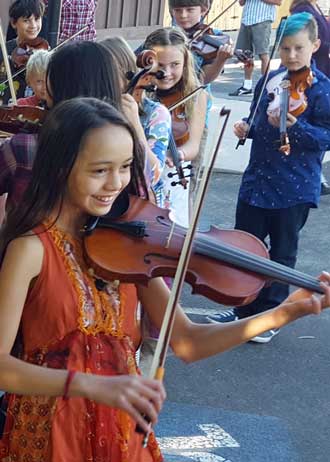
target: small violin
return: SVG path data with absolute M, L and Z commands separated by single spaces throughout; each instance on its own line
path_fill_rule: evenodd
M 38 133 L 47 115 L 47 111 L 39 107 L 27 106 L 0 106 L 0 130 L 10 134 L 14 134 L 22 132 L 25 133 Z
M 191 51 L 204 58 L 206 61 L 215 59 L 217 55 L 218 51 L 220 47 L 227 44 L 231 44 L 232 41 L 230 36 L 226 34 L 216 35 L 212 29 L 208 26 L 202 23 L 199 28 L 200 31 L 205 31 L 198 34 L 197 38 L 193 38 L 189 43 Z M 250 50 L 246 50 L 237 49 L 234 51 L 234 55 L 240 62 L 244 62 L 245 66 L 250 66 L 253 62 L 253 54 Z
M 25 67 L 30 57 L 35 50 L 49 50 L 50 47 L 48 41 L 40 37 L 36 37 L 35 39 L 28 41 L 20 42 L 16 48 L 13 51 L 11 55 L 11 60 L 14 66 L 17 70 Z
M 287 123 L 287 113 L 289 113 L 296 117 L 302 114 L 307 108 L 307 98 L 305 93 L 306 89 L 311 87 L 313 79 L 313 73 L 309 67 L 304 67 L 297 71 L 285 71 L 276 75 L 267 83 L 266 88 L 269 96 L 271 100 L 268 106 L 267 115 L 280 116 L 280 146 L 279 150 L 286 155 L 290 155 L 290 144 L 287 132 L 286 121 Z

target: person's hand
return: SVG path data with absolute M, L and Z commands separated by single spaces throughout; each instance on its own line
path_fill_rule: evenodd
M 229 43 L 221 46 L 220 46 L 217 52 L 217 60 L 221 62 L 224 62 L 229 58 L 233 56 L 234 51 L 232 42 Z
M 88 382 L 88 388 L 87 397 L 92 400 L 110 406 L 114 408 L 118 408 L 128 413 L 147 434 L 150 429 L 149 423 L 155 424 L 164 401 L 166 397 L 166 393 L 162 383 L 157 380 L 148 379 L 137 375 L 106 376 L 86 375 Z
M 165 161 L 165 163 L 168 167 L 172 168 L 175 166 L 174 163 L 172 155 L 170 151 L 167 151 L 167 155 Z M 179 156 L 179 161 L 182 162 L 185 160 L 185 154 L 183 150 L 182 149 L 178 149 L 177 151 Z
M 274 127 L 279 128 L 280 126 L 280 116 L 278 115 L 269 115 L 268 118 L 268 123 Z M 288 128 L 292 127 L 297 121 L 297 118 L 292 115 L 293 114 L 287 113 L 287 117 L 286 126 Z
M 122 109 L 124 114 L 133 127 L 137 130 L 138 130 L 140 123 L 139 112 L 139 108 L 137 103 L 133 97 L 132 95 L 126 93 L 122 95 Z
M 299 289 L 290 294 L 288 298 L 282 304 L 291 303 L 296 305 L 302 310 L 303 314 L 318 314 L 324 309 L 330 307 L 330 274 L 327 272 L 321 272 L 323 273 L 319 276 L 320 284 L 324 291 L 324 295 L 318 296 L 305 289 Z
M 249 126 L 245 121 L 241 120 L 234 124 L 234 134 L 240 139 L 245 139 L 247 135 L 249 130 Z

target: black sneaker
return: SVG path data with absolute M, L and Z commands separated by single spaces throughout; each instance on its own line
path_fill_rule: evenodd
M 233 92 L 229 93 L 229 96 L 235 96 L 248 95 L 252 95 L 253 92 L 252 89 L 247 89 L 242 86 Z
M 272 339 L 275 336 L 279 333 L 280 329 L 273 329 L 266 331 L 250 339 L 250 342 L 259 343 L 269 343 Z
M 212 323 L 223 323 L 230 322 L 238 320 L 238 316 L 235 314 L 234 309 L 227 309 L 229 310 L 224 310 L 219 313 L 215 315 L 209 316 L 207 316 L 207 320 Z

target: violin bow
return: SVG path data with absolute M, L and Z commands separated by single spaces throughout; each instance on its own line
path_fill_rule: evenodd
M 211 175 L 215 162 L 228 121 L 230 113 L 229 109 L 221 108 L 220 117 L 224 116 L 225 120 L 221 129 L 216 146 L 213 153 L 210 157 L 207 165 L 204 170 L 200 185 L 198 189 L 196 201 L 193 212 L 193 216 L 185 237 L 170 295 L 165 312 L 155 352 L 149 373 L 149 377 L 154 379 L 163 380 L 165 372 L 165 363 L 174 324 L 176 308 L 180 298 L 187 269 L 193 246 L 193 241 L 197 228 L 197 224 L 201 213 L 202 207 L 210 181 Z M 143 447 L 147 447 L 148 438 L 149 434 L 146 434 L 143 440 Z
M 67 43 L 72 40 L 83 32 L 88 28 L 88 24 L 81 29 L 65 40 L 56 46 L 56 47 L 49 51 L 49 53 L 53 53 L 54 52 L 61 47 Z M 14 78 L 19 75 L 26 70 L 26 67 L 24 67 L 17 72 L 11 77 Z M 8 83 L 9 79 L 6 80 L 0 83 L 0 85 Z
M 169 106 L 168 109 L 170 112 L 174 110 L 178 107 L 186 102 L 192 97 L 198 93 L 202 90 L 207 88 L 207 85 L 200 85 L 187 95 L 182 98 L 175 103 Z
M 275 39 L 271 54 L 267 66 L 265 74 L 263 76 L 263 82 L 258 95 L 256 103 L 252 112 L 250 112 L 249 116 L 246 122 L 249 126 L 249 128 L 244 138 L 239 139 L 236 146 L 237 150 L 240 145 L 244 145 L 247 138 L 249 134 L 257 112 L 263 93 L 267 84 L 267 80 L 270 72 L 270 65 L 272 60 L 277 52 L 284 33 L 287 17 L 288 16 L 281 17 L 281 20 L 278 29 L 278 33 Z M 282 28 L 282 24 L 285 20 L 285 24 Z
M 13 77 L 11 71 L 8 55 L 5 41 L 3 31 L 1 19 L 0 17 L 0 44 L 7 76 L 7 80 L 6 81 L 1 83 L 1 85 L 6 85 L 4 84 L 9 83 L 9 85 L 12 101 L 14 105 L 17 105 L 17 101 L 16 94 L 14 86 Z
M 233 2 L 231 3 L 209 23 L 206 28 L 200 30 L 189 40 L 188 45 L 189 46 L 193 41 L 197 39 L 201 36 L 205 34 L 218 19 L 226 13 L 230 8 L 236 4 L 238 0 L 233 0 Z M 209 10 L 202 19 L 203 20 L 209 14 Z

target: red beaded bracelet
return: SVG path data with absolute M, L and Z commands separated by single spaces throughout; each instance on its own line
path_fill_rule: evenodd
M 68 394 L 69 392 L 69 388 L 74 377 L 76 373 L 77 372 L 73 370 L 69 370 L 67 376 L 64 387 L 63 398 L 63 400 L 68 400 L 69 398 Z

